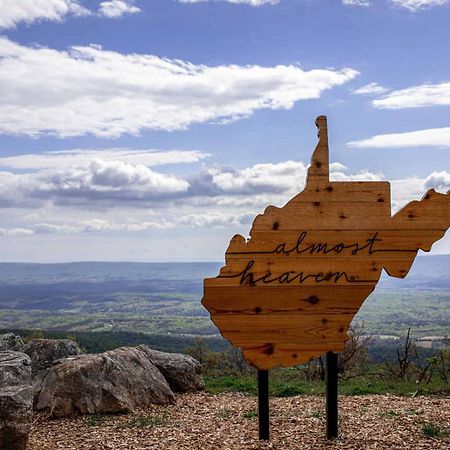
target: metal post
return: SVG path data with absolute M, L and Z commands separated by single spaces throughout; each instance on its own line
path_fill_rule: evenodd
M 338 355 L 333 352 L 328 352 L 326 355 L 326 435 L 327 439 L 338 438 Z
M 259 440 L 269 440 L 269 389 L 268 374 L 268 370 L 258 370 L 258 407 L 259 429 Z

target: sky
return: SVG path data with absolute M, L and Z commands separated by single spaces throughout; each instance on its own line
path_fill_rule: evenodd
M 65 0 L 0 0 L 0 261 L 33 262 L 106 261 L 222 261 L 229 239 L 237 232 L 247 237 L 253 218 L 271 204 L 281 206 L 304 187 L 306 171 L 316 140 L 315 117 L 322 114 L 328 117 L 332 180 L 390 180 L 394 212 L 413 199 L 420 199 L 429 187 L 445 193 L 450 185 L 450 0 Z M 450 253 L 450 232 L 431 249 L 433 254 Z

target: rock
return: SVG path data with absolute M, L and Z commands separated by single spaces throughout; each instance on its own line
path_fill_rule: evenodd
M 204 389 L 204 383 L 201 371 L 201 364 L 196 360 L 190 356 L 177 353 L 166 353 L 151 349 L 144 345 L 138 348 L 143 348 L 148 355 L 151 361 L 162 373 L 174 392 L 195 392 Z
M 32 383 L 34 400 L 34 404 L 37 403 L 43 382 L 47 374 L 49 369 L 53 364 L 70 356 L 77 355 L 81 353 L 79 346 L 74 342 L 68 339 L 31 339 L 24 347 L 23 351 L 29 355 L 31 359 L 32 377 Z
M 31 385 L 31 362 L 29 357 L 22 353 L 14 351 L 4 351 L 0 353 L 0 450 L 22 450 L 26 448 L 29 433 L 31 429 L 33 396 Z
M 150 361 L 145 350 L 139 347 L 133 348 L 124 347 L 98 354 L 90 354 L 74 356 L 62 361 L 50 368 L 48 373 L 44 380 L 37 405 L 38 410 L 47 410 L 52 417 L 65 417 L 78 413 L 84 414 L 126 412 L 151 404 L 167 404 L 174 403 L 174 395 L 164 377 L 154 364 Z
M 77 355 L 81 353 L 79 346 L 74 342 L 68 339 L 31 339 L 25 346 L 23 351 L 30 356 L 32 364 L 32 372 L 35 373 L 42 370 L 48 369 L 56 361 L 70 356 Z
M 2 388 L 26 384 L 31 385 L 31 361 L 28 355 L 20 352 L 9 350 L 9 351 L 0 351 L 0 389 Z
M 24 343 L 20 336 L 18 336 L 12 333 L 8 333 L 0 335 L 0 351 L 12 350 L 15 351 L 23 351 Z

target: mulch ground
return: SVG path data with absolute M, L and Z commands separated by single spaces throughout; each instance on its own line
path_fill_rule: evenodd
M 256 415 L 257 399 L 238 394 L 211 395 L 202 393 L 177 396 L 177 403 L 173 406 L 156 406 L 127 415 L 93 416 L 54 420 L 49 420 L 45 414 L 36 414 L 28 450 L 141 450 L 146 449 L 177 450 L 197 449 L 208 450 L 325 449 L 450 449 L 450 398 L 438 398 L 420 397 L 412 398 L 383 395 L 340 397 L 340 438 L 332 443 L 324 438 L 325 423 L 323 398 L 313 396 L 303 396 L 287 398 L 271 398 L 271 441 L 267 443 L 258 442 L 258 423 Z M 423 427 L 431 424 L 438 427 L 443 434 L 439 437 L 426 437 Z

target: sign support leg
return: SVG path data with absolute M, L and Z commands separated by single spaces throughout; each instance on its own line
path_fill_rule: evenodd
M 269 389 L 268 374 L 268 370 L 258 370 L 258 408 L 259 430 L 259 440 L 269 440 Z
M 326 353 L 326 435 L 327 439 L 333 439 L 338 437 L 338 357 L 337 353 L 331 352 Z

